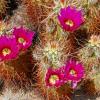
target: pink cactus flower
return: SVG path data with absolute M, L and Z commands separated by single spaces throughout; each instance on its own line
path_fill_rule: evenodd
M 19 52 L 16 41 L 16 38 L 12 37 L 2 36 L 0 38 L 0 61 L 6 60 L 10 60 L 16 58 Z
M 30 47 L 32 43 L 32 39 L 33 39 L 35 33 L 33 32 L 23 28 L 24 27 L 19 27 L 21 28 L 14 28 L 13 34 L 15 35 L 16 39 L 19 49 L 24 50 Z
M 84 76 L 85 72 L 84 68 L 82 64 L 77 62 L 73 60 L 71 60 L 66 64 L 65 71 L 65 78 L 68 80 L 74 81 L 75 83 L 75 81 L 79 82 Z
M 64 84 L 63 77 L 64 79 L 64 75 L 62 74 L 60 69 L 55 69 L 49 68 L 46 74 L 45 83 L 46 81 L 46 86 L 51 87 L 59 87 Z
M 58 19 L 63 29 L 67 31 L 72 32 L 78 29 L 84 21 L 84 17 L 83 17 L 81 9 L 79 12 L 75 7 L 71 7 L 69 6 L 65 8 L 61 8 L 60 12 L 58 16 Z

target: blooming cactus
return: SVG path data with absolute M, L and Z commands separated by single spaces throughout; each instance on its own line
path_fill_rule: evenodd
M 25 29 L 22 27 L 18 28 L 14 28 L 13 35 L 15 35 L 16 39 L 19 49 L 23 49 L 21 50 L 25 49 L 24 50 L 30 47 L 31 46 L 33 37 L 35 33 Z
M 64 30 L 69 31 L 71 32 L 76 30 L 80 27 L 84 20 L 83 19 L 82 11 L 78 11 L 75 7 L 73 8 L 69 6 L 67 8 L 63 8 L 61 9 L 59 14 L 58 17 L 59 21 L 61 25 Z
M 19 51 L 17 47 L 16 38 L 12 37 L 14 38 L 12 38 L 5 36 L 1 36 L 0 39 L 0 60 L 8 60 L 16 58 L 17 54 L 18 56 Z

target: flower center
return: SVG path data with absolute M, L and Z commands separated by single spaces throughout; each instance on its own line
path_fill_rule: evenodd
M 76 71 L 72 69 L 71 68 L 70 73 L 71 75 L 76 76 Z
M 72 20 L 68 20 L 65 22 L 68 26 L 72 27 L 74 24 Z
M 57 75 L 52 75 L 49 80 L 49 81 L 51 84 L 55 84 L 56 82 L 57 80 L 58 82 L 59 78 Z
M 11 50 L 7 48 L 5 48 L 2 50 L 2 54 L 5 56 L 9 55 L 11 52 Z
M 18 37 L 18 42 L 24 44 L 22 43 L 26 43 L 25 39 L 21 37 L 19 39 Z

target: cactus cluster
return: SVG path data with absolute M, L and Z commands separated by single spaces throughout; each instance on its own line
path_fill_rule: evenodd
M 99 19 L 100 13 L 100 9 L 99 0 L 18 0 L 18 8 L 13 12 L 12 16 L 6 15 L 5 19 L 1 18 L 0 23 L 0 78 L 3 85 L 2 86 L 3 88 L 1 89 L 2 95 L 0 95 L 0 99 L 4 100 L 8 97 L 12 100 L 19 100 L 23 99 L 34 100 L 72 100 L 73 95 L 78 91 L 84 91 L 85 95 L 98 96 L 100 95 L 100 17 Z M 0 17 L 4 13 L 7 6 L 8 2 L 4 0 L 0 0 Z M 36 97 L 34 93 L 34 92 L 36 92 Z M 6 93 L 9 91 L 9 94 Z M 15 96 L 14 98 L 13 93 Z M 39 98 L 38 96 L 39 93 Z

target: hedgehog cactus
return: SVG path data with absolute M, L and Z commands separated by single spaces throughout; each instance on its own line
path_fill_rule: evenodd
M 9 21 L 9 25 L 11 30 L 13 27 L 17 27 L 22 26 L 26 28 L 30 28 L 30 29 L 32 28 L 28 26 L 32 25 L 29 23 L 28 15 L 27 17 L 26 7 L 24 5 L 20 5 L 19 7 L 18 5 L 18 9 L 14 11 L 14 13 L 10 20 Z
M 2 15 L 6 13 L 7 3 L 7 1 L 5 0 L 0 0 L 0 20 L 2 17 Z
M 42 32 L 39 33 L 39 37 L 40 41 L 39 46 L 36 44 L 37 45 L 33 47 L 33 53 L 32 51 L 33 60 L 37 61 L 36 62 L 36 66 L 38 66 L 39 70 L 37 73 L 37 78 L 38 76 L 37 83 L 38 83 L 40 87 L 36 86 L 41 89 L 43 94 L 44 95 L 50 99 L 52 99 L 48 96 L 51 93 L 53 98 L 57 97 L 56 96 L 56 94 L 60 94 L 56 91 L 57 86 L 58 88 L 61 84 L 60 89 L 64 88 L 63 87 L 62 82 L 59 81 L 59 77 L 60 77 L 57 73 L 51 76 L 52 77 L 48 80 L 53 83 L 52 84 L 56 83 L 56 81 L 59 83 L 55 84 L 56 88 L 53 88 L 56 92 L 53 92 L 55 93 L 55 97 L 52 90 L 52 88 L 53 87 L 48 87 L 49 86 L 52 86 L 51 83 L 48 83 L 48 81 L 45 82 L 45 78 L 47 74 L 47 79 L 50 77 L 48 73 L 48 68 L 51 67 L 54 69 L 57 69 L 61 67 L 66 65 L 66 63 L 70 57 L 76 56 L 75 54 L 74 56 L 76 50 L 74 49 L 73 51 L 73 48 L 75 48 L 77 47 L 73 45 L 72 40 L 74 41 L 75 35 L 77 34 L 67 34 L 69 33 L 73 33 L 77 30 L 81 28 L 83 28 L 83 30 L 88 23 L 89 22 L 85 23 L 85 19 L 90 19 L 85 15 L 87 14 L 87 10 L 93 5 L 91 4 L 95 4 L 94 2 L 90 1 L 83 1 L 82 5 L 75 0 L 74 0 L 71 2 L 61 1 L 59 0 L 58 2 L 54 1 L 54 7 L 53 7 L 51 15 L 41 22 L 46 23 L 47 27 L 49 30 L 51 29 L 50 27 L 48 28 L 48 23 L 51 19 L 52 20 L 54 27 L 52 28 L 55 28 L 51 33 L 50 35 L 46 36 L 46 34 L 44 34 L 41 38 Z M 99 63 L 99 37 L 95 35 L 93 35 L 85 46 L 79 50 L 78 55 L 78 60 L 79 60 L 84 64 L 85 68 L 86 76 L 89 75 L 89 71 L 92 69 L 90 67 L 94 65 Z M 73 88 L 77 86 L 77 82 L 73 81 L 72 84 L 73 84 Z M 61 97 L 63 92 L 60 90 L 61 92 L 60 91 Z M 78 68 L 77 72 L 73 72 L 71 73 L 76 73 L 78 72 L 79 68 Z M 49 31 L 47 29 L 45 33 L 46 33 Z M 74 4 L 76 3 L 76 5 L 74 8 Z M 87 31 L 88 29 L 90 27 L 87 27 Z M 70 46 L 67 45 L 70 43 Z M 63 52 L 63 48 L 65 49 Z M 88 18 L 85 18 L 85 16 L 87 17 Z M 80 6 L 81 8 L 81 9 L 79 8 Z M 69 40 L 71 42 L 68 42 Z M 65 54 L 66 56 L 66 57 L 64 56 Z M 52 72 L 55 73 L 55 72 L 56 71 Z M 68 85 L 67 83 L 66 87 Z M 46 85 L 47 85 L 47 87 L 46 89 Z M 70 93 L 69 91 L 68 95 Z M 58 100 L 60 98 L 59 96 Z M 55 39 L 56 36 L 56 41 Z M 61 42 L 56 42 L 59 41 Z M 91 49 L 91 54 L 90 52 Z M 66 77 L 68 76 L 67 74 Z M 69 77 L 68 79 L 70 80 Z M 58 16 L 58 20 L 57 18 Z M 84 21 L 84 25 L 83 23 Z M 65 42 L 66 40 L 67 42 Z M 73 54 L 71 54 L 72 52 Z M 74 66 L 73 64 L 72 66 Z M 96 79 L 95 81 L 97 81 Z M 71 86 L 70 88 L 72 88 Z M 46 93 L 47 91 L 48 93 Z M 45 94 L 49 94 L 47 95 Z M 83 9 L 85 10 L 82 10 Z M 48 14 L 49 16 L 49 13 Z M 68 14 L 69 13 L 71 14 Z M 64 34 L 61 34 L 62 33 Z M 65 41 L 64 40 L 65 38 Z M 73 52 L 74 50 L 74 53 Z M 44 85 L 41 85 L 42 84 Z
M 7 29 L 7 25 L 8 26 L 6 22 L 2 21 L 0 21 L 0 35 L 4 35 Z
M 92 6 L 89 10 L 88 15 L 90 16 L 87 16 L 87 26 L 86 24 L 87 29 L 90 34 L 100 34 L 99 26 L 100 24 L 100 20 L 99 15 L 100 17 L 100 7 L 96 6 Z M 96 21 L 93 21 L 94 20 Z
M 93 80 L 95 88 L 95 92 L 98 94 L 100 94 L 100 79 L 99 81 L 100 77 L 100 67 L 99 66 L 95 67 L 97 66 L 94 66 L 90 74 L 89 73 L 89 77 L 92 81 Z
M 36 64 L 34 65 L 38 66 L 37 77 L 37 81 L 36 79 L 37 83 L 37 88 L 41 90 L 43 94 L 44 95 L 51 100 L 53 100 L 50 98 L 59 98 L 60 100 L 60 96 L 59 95 L 61 95 L 62 98 L 64 94 L 60 93 L 61 94 L 58 93 L 62 91 L 62 89 L 60 86 L 59 89 L 54 88 L 50 88 L 46 86 L 46 82 L 45 80 L 46 74 L 48 70 L 48 69 L 50 66 L 54 69 L 56 70 L 62 66 L 65 66 L 67 60 L 71 54 L 73 50 L 72 51 L 73 46 L 71 44 L 69 50 L 68 48 L 68 44 L 72 42 L 70 40 L 66 40 L 67 37 L 62 37 L 61 39 L 57 39 L 57 38 L 49 34 L 49 35 L 41 33 L 39 37 L 40 43 L 33 47 L 32 56 L 33 56 L 33 60 L 37 61 L 36 62 Z M 65 85 L 68 95 L 70 95 L 71 91 L 72 91 L 70 87 L 66 85 L 66 87 Z M 67 94 L 66 97 L 67 98 L 68 98 Z M 64 83 L 63 84 L 64 86 Z
M 69 77 L 71 77 L 70 74 L 68 78 L 69 80 L 69 82 L 65 82 L 67 81 L 67 78 L 64 78 L 66 76 L 67 77 L 67 74 L 71 72 L 69 71 L 72 69 L 71 65 L 72 67 L 73 65 L 73 71 L 76 66 L 75 62 L 74 64 L 70 64 L 66 66 L 67 61 L 71 56 L 72 58 L 73 52 L 75 47 L 70 39 L 67 38 L 67 36 L 63 36 L 63 35 L 59 38 L 57 38 L 57 34 L 54 35 L 50 34 L 45 34 L 41 33 L 39 36 L 39 43 L 34 46 L 32 52 L 33 60 L 37 63 L 34 65 L 38 67 L 37 74 L 37 82 L 36 86 L 39 90 L 40 88 L 40 93 L 42 90 L 42 95 L 43 95 L 51 100 L 52 100 L 52 98 L 64 99 L 67 98 L 67 100 L 72 92 L 73 88 L 75 88 L 77 85 L 80 79 L 76 81 L 74 79 L 70 84 L 70 80 Z M 66 90 L 65 90 L 67 95 L 66 96 L 62 89 L 65 88 L 66 86 Z M 81 69 L 81 66 L 79 65 L 77 63 L 77 67 L 80 66 L 80 68 Z M 76 71 L 75 69 L 75 73 L 77 73 L 79 72 L 78 70 Z M 63 77 L 65 80 L 60 81 Z M 55 84 L 55 86 L 56 87 L 52 87 L 53 84 Z M 49 71 L 49 68 L 51 68 L 53 69 Z M 56 85 L 56 81 L 57 79 L 58 83 Z M 63 72 L 61 76 L 60 71 L 62 72 Z M 81 74 L 83 72 L 80 70 L 80 72 Z M 59 72 L 58 70 L 59 68 L 60 70 Z M 72 63 L 74 61 L 70 62 Z M 65 65 L 66 67 L 66 68 L 64 67 Z M 69 45 L 70 42 L 70 47 Z M 50 79 L 50 84 L 49 82 Z M 51 95 L 53 96 L 48 96 Z M 68 70 L 67 68 L 68 66 Z M 71 86 L 72 84 L 72 88 Z M 76 86 L 74 86 L 75 84 Z M 64 98 L 63 96 L 64 94 Z M 63 75 L 64 74 L 66 75 Z M 82 76 L 83 78 L 83 75 Z M 53 94 L 54 93 L 56 94 Z
M 34 90 L 33 92 L 33 90 L 29 92 L 26 92 L 22 89 L 16 91 L 12 89 L 14 88 L 8 87 L 7 87 L 0 96 L 0 100 L 7 100 L 11 99 L 12 100 L 20 100 L 18 99 L 23 100 L 27 99 L 30 100 L 43 100 L 43 98 L 36 94 Z
M 99 81 L 100 77 L 100 66 L 99 68 L 100 65 L 96 65 L 94 66 L 90 66 L 92 67 L 90 71 L 91 72 L 88 72 L 87 76 L 84 81 L 82 85 L 83 92 L 84 90 L 86 94 L 87 92 L 87 94 L 92 96 L 93 95 L 100 95 L 100 79 Z
M 94 66 L 99 64 L 100 54 L 99 55 L 100 45 L 100 38 L 99 40 L 100 36 L 98 35 L 92 35 L 88 41 L 88 44 L 87 42 L 86 46 L 79 50 L 78 56 L 81 61 L 88 66 Z
M 99 60 L 100 58 L 100 52 L 99 54 L 100 48 L 100 36 L 98 35 L 91 35 L 90 39 L 89 39 L 87 44 L 86 45 L 86 46 L 79 50 L 78 56 L 81 62 L 86 66 L 85 68 L 86 72 L 86 76 L 85 83 L 83 87 L 85 90 L 85 92 L 91 95 L 100 94 L 100 84 L 99 84 L 100 82 L 99 77 L 100 79 L 100 74 L 99 76 L 100 70 L 100 66 L 99 68 L 100 64 Z M 88 84 L 91 84 L 89 87 Z M 88 81 L 89 80 L 91 81 Z
M 74 48 L 74 46 L 70 44 L 70 48 L 68 48 L 69 44 L 69 41 L 71 44 L 71 41 L 70 40 L 66 40 L 67 36 L 66 38 L 64 37 L 63 37 L 60 39 L 59 40 L 55 38 L 55 39 L 51 37 L 53 36 L 49 35 L 49 37 L 47 34 L 43 34 L 43 38 L 41 35 L 40 37 L 40 41 L 39 45 L 34 46 L 32 53 L 33 57 L 33 59 L 37 60 L 37 62 L 38 62 L 42 65 L 44 69 L 49 67 L 50 65 L 53 66 L 55 67 L 53 68 L 61 67 L 59 66 L 64 66 L 65 63 L 69 56 L 71 56 L 71 54 Z
M 45 99 L 54 100 L 52 99 L 62 100 L 63 99 L 68 100 L 66 99 L 70 100 L 70 97 L 72 93 L 72 89 L 70 88 L 71 87 L 66 84 L 63 84 L 61 87 L 57 88 L 53 87 L 51 88 L 46 86 L 45 79 L 46 74 L 45 76 L 46 70 L 44 70 L 41 68 L 39 68 L 37 74 L 37 82 L 36 86 L 38 91 L 40 91 L 40 95 L 41 93 L 42 95 Z M 66 92 L 66 93 L 63 92 L 67 91 Z M 42 67 L 41 65 L 40 67 Z
M 27 62 L 28 61 L 26 61 L 28 57 L 31 58 L 29 54 L 28 56 L 26 55 L 30 52 L 26 52 L 27 48 L 29 48 L 31 46 L 32 40 L 34 34 L 35 33 L 24 28 L 20 27 L 21 28 L 13 28 L 10 34 L 6 34 L 6 33 L 0 36 L 0 62 L 1 60 L 0 67 L 1 65 L 0 74 L 1 78 L 3 79 L 5 84 L 9 85 L 18 84 L 14 87 L 18 87 L 17 86 L 21 88 L 23 87 L 24 88 L 28 88 L 30 84 L 30 82 L 28 78 L 30 70 L 26 68 L 28 67 L 25 66 L 29 66 L 28 68 L 32 66 L 30 60 L 28 64 Z M 23 61 L 23 63 L 20 68 L 20 64 L 22 63 Z M 20 55 L 21 56 L 17 56 L 19 55 L 20 52 Z M 20 51 L 21 51 L 22 51 L 21 54 Z M 24 55 L 24 60 L 23 58 Z M 30 36 L 30 40 L 29 38 Z M 17 33 L 19 34 L 16 34 Z
M 45 1 L 39 0 L 41 1 L 37 0 L 32 0 L 26 1 L 28 0 L 22 0 L 23 4 L 26 8 L 26 12 L 29 19 L 30 24 L 35 27 L 32 28 L 35 30 L 38 28 L 39 28 L 39 31 L 44 31 L 45 29 L 45 24 L 40 22 L 45 19 L 48 15 L 48 14 L 52 8 L 53 7 L 50 8 L 45 6 L 45 4 L 49 4 L 49 6 L 52 2 L 52 0 L 51 0 L 48 2 L 46 2 L 46 0 Z
M 9 17 L 3 21 L 0 21 L 0 61 L 1 61 L 0 65 L 1 67 L 0 72 L 0 76 L 4 81 L 6 87 L 12 87 L 10 86 L 16 87 L 14 89 L 24 89 L 27 94 L 27 90 L 33 90 L 33 87 L 40 93 L 43 99 L 50 100 L 70 100 L 73 92 L 78 89 L 80 90 L 81 86 L 83 86 L 83 90 L 88 94 L 95 95 L 100 93 L 100 64 L 100 33 L 100 29 L 99 25 L 100 21 L 99 17 L 100 13 L 99 12 L 100 8 L 99 4 L 99 0 L 18 0 L 22 2 L 21 3 L 17 10 L 14 13 L 11 18 Z M 0 15 L 2 8 L 5 12 L 6 1 L 0 0 L 5 4 L 0 4 Z M 16 98 L 22 99 L 20 91 L 17 92 L 20 94 L 14 93 Z M 16 99 L 12 95 L 12 90 L 6 90 L 10 91 L 11 99 Z M 0 98 L 5 99 L 6 92 L 4 91 L 2 96 Z M 34 97 L 30 98 L 27 98 L 26 94 L 23 93 L 26 100 L 27 99 L 33 100 Z M 37 32 L 33 32 L 33 30 L 36 31 Z M 31 94 L 28 95 L 31 96 Z

